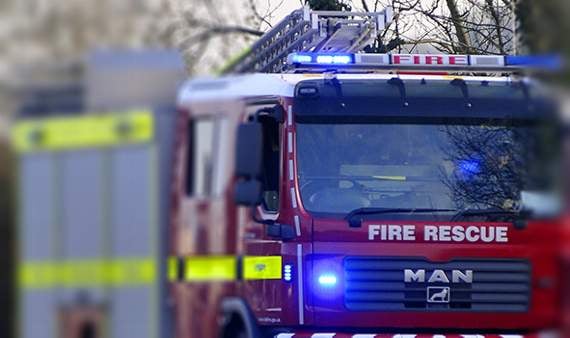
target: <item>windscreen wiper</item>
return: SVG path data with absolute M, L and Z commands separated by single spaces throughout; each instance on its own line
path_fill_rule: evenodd
M 467 217 L 480 216 L 488 216 L 509 217 L 514 219 L 515 221 L 527 218 L 530 216 L 529 212 L 522 211 L 508 210 L 501 209 L 497 208 L 491 208 L 489 209 L 463 209 L 459 211 L 452 217 L 451 221 L 456 221 Z
M 361 227 L 362 219 L 355 216 L 360 216 L 378 214 L 385 214 L 396 213 L 405 214 L 426 213 L 449 212 L 455 212 L 458 210 L 452 209 L 444 209 L 422 208 L 373 208 L 366 207 L 362 208 L 358 208 L 353 210 L 346 215 L 344 219 L 348 221 L 350 227 Z

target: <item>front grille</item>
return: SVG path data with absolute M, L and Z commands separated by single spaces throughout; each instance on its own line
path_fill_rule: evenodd
M 443 263 L 433 263 L 421 258 L 366 257 L 347 257 L 344 262 L 345 291 L 344 296 L 346 309 L 353 311 L 471 311 L 494 312 L 526 312 L 529 307 L 531 289 L 530 285 L 531 269 L 529 262 L 524 260 L 482 259 L 458 259 Z M 457 283 L 453 283 L 453 270 L 462 271 L 473 270 L 473 283 L 466 283 L 461 280 Z M 410 269 L 414 271 L 425 270 L 425 281 L 417 280 L 405 283 L 405 269 Z M 450 294 L 445 302 L 428 303 L 428 287 L 432 287 L 430 297 L 439 290 Z M 443 271 L 450 282 L 440 281 L 428 283 L 429 279 L 435 270 L 439 270 L 438 275 Z

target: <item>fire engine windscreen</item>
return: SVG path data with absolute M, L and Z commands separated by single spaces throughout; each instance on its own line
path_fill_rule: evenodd
M 297 153 L 298 178 L 303 205 L 310 213 L 343 214 L 359 208 L 430 209 L 452 210 L 479 209 L 519 210 L 524 193 L 549 190 L 554 184 L 553 168 L 558 151 L 556 134 L 553 126 L 545 120 L 531 117 L 525 109 L 518 115 L 510 113 L 472 111 L 470 116 L 464 113 L 465 100 L 461 100 L 456 110 L 439 111 L 435 117 L 422 113 L 422 108 L 387 112 L 380 104 L 375 105 L 376 113 L 352 100 L 345 91 L 343 98 L 333 95 L 339 107 L 336 111 L 333 104 L 327 103 L 326 111 L 305 110 L 301 107 L 307 100 L 297 100 Z M 424 98 L 431 110 L 438 106 L 448 109 L 453 103 Z M 321 98 L 312 97 L 308 105 L 314 107 Z M 410 97 L 410 107 L 415 101 Z M 528 104 L 522 101 L 518 107 Z M 318 114 L 326 112 L 326 117 Z

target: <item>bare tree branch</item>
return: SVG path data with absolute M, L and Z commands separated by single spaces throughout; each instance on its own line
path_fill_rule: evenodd
M 505 54 L 505 51 L 503 39 L 503 35 L 501 29 L 501 24 L 499 16 L 497 12 L 494 7 L 493 0 L 486 0 L 487 9 L 491 15 L 495 23 L 496 35 L 496 36 L 498 40 L 499 49 L 501 53 L 501 54 Z
M 255 3 L 255 0 L 248 0 L 251 11 L 254 17 L 260 21 L 266 24 L 270 27 L 273 25 L 269 22 L 268 18 L 268 14 L 271 9 L 269 7 L 270 7 L 268 3 L 268 7 L 268 12 L 263 15 L 260 14 Z
M 361 5 L 362 3 L 363 8 L 366 12 L 370 12 L 369 8 L 366 2 L 366 0 L 361 0 Z
M 216 34 L 224 34 L 241 33 L 256 36 L 261 36 L 265 33 L 264 32 L 246 27 L 238 26 L 233 26 L 227 25 L 229 26 L 214 26 L 210 27 L 209 32 L 209 33 Z

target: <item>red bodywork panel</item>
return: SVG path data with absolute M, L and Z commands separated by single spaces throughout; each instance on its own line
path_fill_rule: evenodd
M 562 297 L 562 310 L 561 312 L 564 337 L 570 337 L 570 215 L 566 215 L 563 225 L 563 242 L 561 258 L 562 274 L 562 287 L 561 291 Z
M 331 220 L 314 220 L 314 254 L 320 257 L 326 254 L 327 260 L 333 261 L 340 267 L 345 256 L 419 257 L 433 263 L 444 263 L 459 258 L 522 259 L 530 261 L 532 274 L 531 280 L 532 292 L 530 311 L 521 313 L 481 312 L 356 312 L 346 311 L 341 293 L 337 298 L 313 299 L 315 310 L 315 325 L 326 325 L 333 322 L 340 326 L 384 327 L 397 328 L 445 328 L 478 329 L 537 329 L 557 326 L 556 318 L 559 312 L 559 299 L 558 295 L 560 267 L 557 263 L 558 245 L 560 238 L 560 228 L 558 224 L 543 222 L 529 223 L 528 228 L 521 230 L 515 229 L 511 224 L 469 223 L 435 223 L 381 221 L 381 219 L 364 223 L 361 228 L 349 228 L 347 221 Z M 430 242 L 424 241 L 424 228 L 430 225 L 434 226 L 455 225 L 461 226 L 508 227 L 508 243 Z M 382 242 L 369 240 L 368 226 L 372 223 L 377 224 L 407 224 L 416 226 L 417 239 L 409 242 L 401 241 Z
M 508 335 L 508 334 L 461 334 L 420 334 L 406 333 L 402 334 L 370 333 L 357 334 L 345 333 L 338 333 L 324 332 L 322 333 L 301 332 L 297 333 L 285 333 L 274 336 L 276 338 L 539 338 L 544 337 L 553 338 L 557 338 L 558 336 L 549 333 L 544 335 L 538 334 Z

